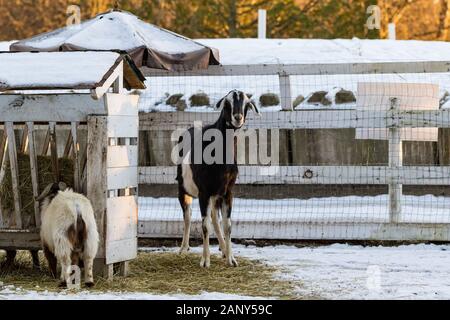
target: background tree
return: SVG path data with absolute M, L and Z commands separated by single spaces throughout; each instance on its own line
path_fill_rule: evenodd
M 197 38 L 255 37 L 257 33 L 257 12 L 260 8 L 268 10 L 268 37 L 275 38 L 387 38 L 388 23 L 393 22 L 397 24 L 397 39 L 449 40 L 450 20 L 450 0 L 188 0 L 119 0 L 120 8 L 132 12 L 147 21 L 189 37 Z M 65 26 L 67 18 L 66 11 L 69 4 L 80 5 L 83 19 L 87 19 L 114 7 L 117 0 L 0 0 L 0 40 L 20 39 Z M 368 30 L 365 25 L 368 17 L 366 10 L 372 3 L 381 7 L 381 30 Z

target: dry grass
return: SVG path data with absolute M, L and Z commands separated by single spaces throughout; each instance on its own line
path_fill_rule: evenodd
M 207 270 L 201 269 L 199 265 L 199 255 L 191 254 L 181 256 L 175 253 L 163 253 L 159 252 L 149 253 L 141 252 L 135 261 L 131 262 L 131 275 L 126 278 L 116 276 L 114 282 L 108 282 L 103 279 L 98 279 L 94 291 L 103 292 L 107 291 L 114 292 L 141 292 L 159 294 L 183 294 L 194 295 L 203 292 L 216 292 L 258 297 L 274 297 L 284 299 L 299 298 L 294 296 L 294 290 L 298 283 L 276 279 L 274 275 L 277 270 L 258 261 L 254 261 L 243 258 L 238 258 L 239 268 L 230 268 L 226 266 L 225 261 L 217 256 L 212 256 L 212 267 Z M 32 270 L 29 254 L 25 252 L 19 252 L 15 266 L 11 270 L 0 269 L 0 280 L 7 285 L 13 285 L 24 289 L 40 291 L 58 291 L 57 281 L 48 276 L 47 263 L 43 263 L 43 271 Z M 0 252 L 0 261 L 5 261 L 5 254 Z

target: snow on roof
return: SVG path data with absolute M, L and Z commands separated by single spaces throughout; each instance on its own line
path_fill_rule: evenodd
M 69 88 L 89 89 L 97 87 L 122 56 L 114 52 L 56 52 L 54 53 L 4 53 L 0 54 L 0 91 L 4 90 L 21 89 L 39 89 L 56 88 L 60 89 Z
M 9 51 L 10 45 L 16 41 L 8 41 L 4 42 L 0 41 L 0 51 Z
M 433 41 L 389 40 L 361 40 L 356 38 L 351 40 L 338 39 L 334 40 L 314 39 L 198 39 L 199 43 L 219 49 L 221 57 L 221 63 L 225 65 L 246 64 L 276 64 L 321 63 L 389 62 L 398 61 L 431 61 L 450 60 L 450 43 Z
M 79 25 L 70 26 L 20 42 L 21 45 L 39 49 L 47 49 L 51 47 L 58 47 L 62 44 L 69 44 L 75 47 L 82 48 L 88 48 L 92 50 L 122 50 L 126 51 L 141 47 L 152 47 L 167 53 L 182 53 L 196 51 L 204 48 L 204 46 L 184 37 L 147 23 L 141 20 L 135 16 L 126 12 L 109 12 L 100 15 Z

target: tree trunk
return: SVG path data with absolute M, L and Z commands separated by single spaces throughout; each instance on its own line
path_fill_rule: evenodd
M 447 26 L 448 13 L 449 5 L 448 0 L 440 0 L 440 5 L 441 7 L 439 17 L 439 22 L 437 34 L 437 39 L 446 40 L 447 40 L 448 33 Z
M 238 37 L 238 29 L 237 22 L 238 24 L 237 17 L 237 1 L 235 0 L 229 0 L 229 12 L 228 23 L 229 37 L 232 38 Z

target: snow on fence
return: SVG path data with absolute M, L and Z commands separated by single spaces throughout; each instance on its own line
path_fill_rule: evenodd
M 238 154 L 241 164 L 233 214 L 235 238 L 355 240 L 427 240 L 450 241 L 450 110 L 446 109 L 450 71 L 450 62 L 408 62 L 302 65 L 257 65 L 212 67 L 207 70 L 176 73 L 152 70 L 146 70 L 150 90 L 141 96 L 141 110 L 160 111 L 140 114 L 140 195 L 139 232 L 141 237 L 181 237 L 183 228 L 182 213 L 177 200 L 176 169 L 171 162 L 170 155 L 173 144 L 169 139 L 174 130 L 192 126 L 195 121 L 214 122 L 218 116 L 211 106 L 231 89 L 237 88 L 250 94 L 263 111 L 261 119 L 250 114 L 246 129 L 255 129 L 258 133 L 269 128 L 269 134 L 259 137 L 256 145 L 266 144 L 273 150 L 274 142 L 278 145 L 278 165 L 249 164 L 249 158 L 256 149 L 249 143 L 242 149 L 248 157 Z M 202 109 L 191 104 L 179 111 L 167 101 L 153 105 L 164 91 L 169 101 L 172 94 L 178 93 L 178 101 L 199 88 L 212 99 Z M 261 98 L 267 89 L 279 97 L 278 108 L 266 108 Z M 386 83 L 377 96 L 358 88 L 363 83 Z M 339 104 L 336 94 L 344 91 L 349 99 Z M 198 204 L 194 203 L 194 221 L 200 218 Z M 193 235 L 200 236 L 200 225 L 195 223 Z M 386 139 L 381 141 L 380 134 L 384 129 Z M 304 101 L 298 104 L 298 95 L 304 96 Z

